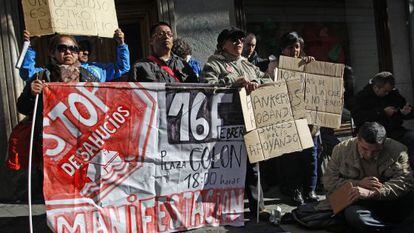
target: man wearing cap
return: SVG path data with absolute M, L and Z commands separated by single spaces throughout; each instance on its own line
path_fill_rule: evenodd
M 414 119 L 414 113 L 413 108 L 398 91 L 395 87 L 395 80 L 392 73 L 384 71 L 376 74 L 371 80 L 371 82 L 367 85 L 354 98 L 351 113 L 357 128 L 359 128 L 364 122 L 371 121 L 375 121 L 384 126 L 387 131 L 388 136 L 404 144 L 408 147 L 408 151 L 410 160 L 410 164 L 413 168 L 414 162 L 414 131 L 403 127 L 404 120 Z
M 210 56 L 202 71 L 200 79 L 203 82 L 222 86 L 245 87 L 248 92 L 250 92 L 258 88 L 260 84 L 271 82 L 270 76 L 260 71 L 259 68 L 250 63 L 247 59 L 242 56 L 243 45 L 245 34 L 242 30 L 234 28 L 222 30 L 217 39 L 217 49 L 214 55 Z M 257 212 L 257 189 L 258 191 L 257 177 L 258 173 L 255 164 L 250 164 L 248 161 L 246 171 L 246 191 L 249 201 L 249 206 L 250 212 L 255 216 Z M 263 195 L 258 199 L 260 200 L 259 205 L 261 211 L 260 216 L 266 218 L 267 214 L 263 200 Z
M 151 27 L 150 32 L 150 39 L 151 55 L 135 63 L 132 68 L 130 73 L 129 80 L 139 82 L 156 82 L 173 83 L 188 82 L 193 83 L 198 82 L 198 78 L 190 66 L 181 58 L 172 53 L 173 41 L 173 33 L 170 25 L 164 22 L 159 22 Z
M 243 45 L 245 36 L 244 32 L 236 28 L 222 30 L 217 39 L 217 49 L 214 55 L 209 57 L 202 71 L 201 80 L 203 82 L 225 86 L 246 87 L 247 91 L 252 91 L 258 87 L 261 84 L 271 81 L 270 77 L 266 74 L 260 71 L 259 68 L 250 63 L 247 59 L 242 56 Z

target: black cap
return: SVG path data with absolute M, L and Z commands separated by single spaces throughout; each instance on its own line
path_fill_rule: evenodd
M 225 42 L 226 41 L 229 39 L 237 39 L 244 38 L 246 35 L 243 31 L 237 28 L 233 27 L 229 29 L 225 29 L 219 33 L 217 40 L 217 48 L 220 49 Z

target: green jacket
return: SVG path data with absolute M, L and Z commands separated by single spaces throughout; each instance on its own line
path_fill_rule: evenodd
M 375 200 L 394 200 L 411 191 L 414 189 L 414 181 L 412 171 L 408 163 L 407 148 L 402 144 L 392 139 L 387 138 L 384 143 L 384 149 L 377 155 L 378 173 L 382 175 L 378 178 L 383 185 L 379 191 L 380 192 L 369 199 Z M 365 177 L 364 172 L 361 167 L 360 160 L 360 156 L 357 150 L 357 138 L 352 138 L 339 144 L 334 148 L 331 159 L 328 164 L 326 171 L 323 177 L 323 183 L 326 190 L 330 193 L 334 191 L 346 182 L 350 182 L 355 186 L 357 186 L 358 181 Z
M 204 67 L 200 78 L 202 82 L 219 85 L 230 85 L 234 83 L 236 79 L 243 76 L 247 78 L 251 81 L 256 82 L 260 84 L 267 83 L 272 81 L 268 75 L 262 72 L 261 72 L 259 68 L 252 64 L 245 58 L 241 56 L 237 57 L 224 52 L 220 53 L 217 53 L 209 57 Z

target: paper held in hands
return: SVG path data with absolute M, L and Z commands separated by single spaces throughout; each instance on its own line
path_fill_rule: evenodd
M 327 197 L 327 198 L 332 209 L 334 214 L 336 215 L 348 206 L 353 202 L 350 197 L 350 193 L 353 186 L 351 182 L 347 182 Z

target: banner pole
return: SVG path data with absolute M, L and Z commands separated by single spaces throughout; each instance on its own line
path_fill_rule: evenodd
M 30 41 L 24 41 L 23 45 L 22 50 L 19 57 L 17 62 L 15 66 L 15 68 L 20 69 L 24 58 L 30 45 Z
M 258 176 L 257 181 L 257 202 L 256 219 L 257 223 L 259 223 L 260 207 L 261 188 L 261 184 L 260 179 L 261 181 L 260 169 L 260 165 L 258 161 L 256 164 Z
M 33 113 L 31 130 L 30 141 L 29 159 L 28 164 L 28 195 L 29 215 L 29 221 L 30 233 L 33 233 L 33 226 L 32 207 L 32 202 L 31 187 L 32 159 L 33 150 L 34 132 L 36 117 L 36 115 L 39 97 L 38 93 L 35 98 L 35 103 Z

